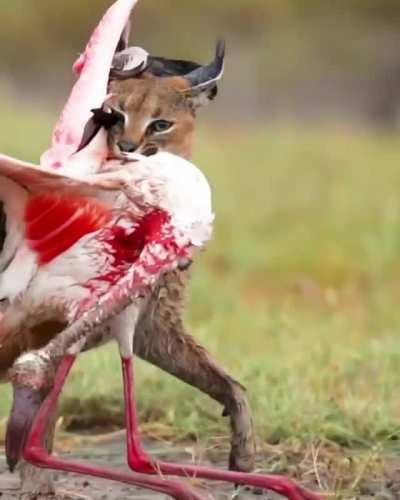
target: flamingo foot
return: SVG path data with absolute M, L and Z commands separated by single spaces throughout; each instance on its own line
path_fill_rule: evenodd
M 168 495 L 177 500 L 204 500 L 204 497 L 191 488 L 180 482 L 166 480 L 160 477 L 150 477 L 145 475 L 128 473 L 76 461 L 68 461 L 51 455 L 44 446 L 44 438 L 49 419 L 53 412 L 65 381 L 76 359 L 76 355 L 68 355 L 62 360 L 55 379 L 53 389 L 42 405 L 33 423 L 23 454 L 23 458 L 34 466 L 42 468 L 81 474 L 117 481 L 136 486 L 150 489 Z
M 225 471 L 220 469 L 208 467 L 170 463 L 161 461 L 153 461 L 142 448 L 139 437 L 136 410 L 133 397 L 133 358 L 122 358 L 127 435 L 127 447 L 128 463 L 131 469 L 138 473 L 151 474 L 161 474 L 228 482 L 238 485 L 248 486 L 273 491 L 282 495 L 291 500 L 322 500 L 319 495 L 307 490 L 292 480 L 279 475 L 269 475 L 231 471 Z

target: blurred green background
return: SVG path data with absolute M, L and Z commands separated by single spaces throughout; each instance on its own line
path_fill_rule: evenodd
M 217 220 L 214 240 L 194 268 L 188 319 L 195 335 L 249 388 L 260 445 L 274 445 L 280 452 L 264 465 L 270 470 L 288 471 L 293 453 L 306 463 L 312 457 L 312 468 L 322 487 L 339 495 L 360 495 L 373 478 L 375 491 L 385 487 L 390 462 L 398 463 L 400 428 L 400 195 L 400 143 L 397 130 L 400 105 L 400 3 L 396 0 L 306 0 L 236 0 L 224 1 L 142 0 L 135 18 L 133 42 L 146 48 L 153 54 L 207 61 L 212 57 L 215 38 L 225 36 L 228 46 L 227 66 L 218 101 L 200 114 L 194 161 L 208 174 L 214 190 Z M 15 0 L 1 4 L 0 83 L 0 151 L 35 161 L 48 143 L 51 126 L 72 82 L 70 66 L 109 1 L 52 1 Z M 145 431 L 153 436 L 214 439 L 227 435 L 227 422 L 220 418 L 220 410 L 213 402 L 141 362 L 139 369 L 139 406 Z M 122 423 L 118 358 L 112 346 L 83 357 L 67 388 L 62 414 L 67 428 L 112 429 Z M 1 387 L 0 417 L 6 417 L 11 399 L 7 388 Z
M 261 0 L 189 0 L 146 0 L 137 9 L 133 42 L 143 46 L 153 54 L 207 61 L 212 57 L 215 38 L 225 36 L 228 46 L 226 76 L 219 106 L 210 112 L 213 117 L 241 123 L 254 120 L 278 120 L 283 117 L 305 120 L 321 120 L 327 116 L 373 122 L 391 126 L 396 122 L 400 103 L 400 62 L 399 57 L 400 35 L 400 3 L 395 0 Z M 47 110 L 51 102 L 61 102 L 71 81 L 70 66 L 76 55 L 85 45 L 88 34 L 110 1 L 106 0 L 80 0 L 58 1 L 56 5 L 53 0 L 15 0 L 1 3 L 0 57 L 2 65 L 0 76 L 19 99 L 35 99 L 46 104 Z

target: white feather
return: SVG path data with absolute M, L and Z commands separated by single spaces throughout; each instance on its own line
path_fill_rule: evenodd
M 162 152 L 150 157 L 134 154 L 129 157 L 138 161 L 126 171 L 126 183 L 140 191 L 144 201 L 150 205 L 155 205 L 164 210 L 170 215 L 172 224 L 177 231 L 195 246 L 202 246 L 210 239 L 212 232 L 212 224 L 215 218 L 212 209 L 212 198 L 210 186 L 204 174 L 193 164 L 182 158 L 166 152 Z
M 37 270 L 36 255 L 30 250 L 25 242 L 21 242 L 15 255 L 9 265 L 0 276 L 0 300 L 6 299 L 11 301 L 16 298 L 19 294 L 24 293 L 28 288 L 29 284 Z
M 23 224 L 25 204 L 29 194 L 22 188 L 11 180 L 7 178 L 0 177 L 0 199 L 3 203 L 3 209 L 6 215 L 6 237 L 3 249 L 0 255 L 0 272 L 3 271 L 10 260 L 15 254 L 19 245 L 23 239 L 23 234 L 24 224 Z

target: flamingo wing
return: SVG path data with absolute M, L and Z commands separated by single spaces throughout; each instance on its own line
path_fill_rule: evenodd
M 90 185 L 83 179 L 63 174 L 54 169 L 43 168 L 28 162 L 11 157 L 6 155 L 0 154 L 0 175 L 8 178 L 15 182 L 29 191 L 33 192 L 44 191 L 50 191 L 62 189 L 87 189 Z
M 89 175 L 72 175 L 65 172 L 63 173 L 54 169 L 44 168 L 25 161 L 16 159 L 6 155 L 0 154 L 0 177 L 2 176 L 10 179 L 28 191 L 33 193 L 44 192 L 62 192 L 66 191 L 77 192 L 88 195 L 95 194 L 100 190 L 105 190 L 116 191 L 120 190 L 125 178 L 122 167 L 120 172 Z

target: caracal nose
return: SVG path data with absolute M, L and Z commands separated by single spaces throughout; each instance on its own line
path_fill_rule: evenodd
M 126 140 L 122 140 L 117 143 L 117 145 L 121 152 L 126 153 L 132 153 L 136 151 L 138 149 L 139 145 L 139 144 L 132 141 Z

